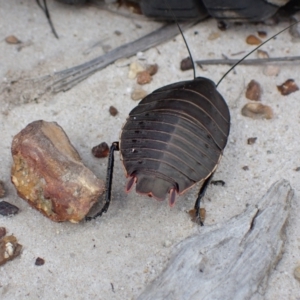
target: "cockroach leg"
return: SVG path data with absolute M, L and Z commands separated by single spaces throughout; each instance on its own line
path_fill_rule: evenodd
M 129 193 L 132 189 L 134 185 L 137 181 L 137 178 L 134 176 L 132 176 L 127 183 L 126 188 L 126 192 Z
M 169 193 L 169 206 L 172 207 L 173 207 L 175 203 L 176 197 L 177 192 L 175 188 L 172 188 Z
M 214 174 L 214 172 L 206 179 L 205 180 L 199 191 L 198 196 L 196 200 L 194 208 L 195 210 L 195 219 L 202 227 L 203 225 L 203 223 L 201 219 L 200 212 L 200 204 L 201 200 L 205 194 L 207 188 L 211 181 Z
M 109 153 L 106 182 L 106 188 L 105 203 L 101 210 L 98 213 L 91 217 L 85 217 L 86 221 L 89 221 L 96 218 L 100 216 L 104 213 L 106 213 L 109 207 L 111 199 L 112 180 L 113 178 L 114 158 L 114 153 L 115 151 L 119 151 L 119 142 L 113 142 L 110 148 Z

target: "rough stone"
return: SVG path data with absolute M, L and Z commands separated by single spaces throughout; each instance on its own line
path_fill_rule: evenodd
M 98 198 L 104 192 L 104 184 L 83 164 L 77 151 L 71 144 L 69 139 L 61 127 L 57 123 L 40 120 L 31 123 L 13 138 L 12 147 L 13 164 L 11 174 L 11 179 L 17 190 L 19 196 L 50 219 L 58 222 L 63 221 L 78 222 L 84 218 Z

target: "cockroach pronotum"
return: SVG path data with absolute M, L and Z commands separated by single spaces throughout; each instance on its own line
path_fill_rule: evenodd
M 232 69 L 248 56 L 270 40 L 297 23 L 294 23 L 268 39 L 250 52 L 228 70 L 217 84 L 207 78 L 195 76 L 195 68 L 193 64 L 194 79 L 171 84 L 158 89 L 147 96 L 130 112 L 125 124 L 122 128 L 119 141 L 111 144 L 109 154 L 106 183 L 106 200 L 102 209 L 94 217 L 87 217 L 87 220 L 100 216 L 107 211 L 110 204 L 114 161 L 114 152 L 119 150 L 128 181 L 125 191 L 129 192 L 135 184 L 137 193 L 148 195 L 158 200 L 164 200 L 169 193 L 169 205 L 173 207 L 177 194 L 180 195 L 197 183 L 202 183 L 194 208 L 196 220 L 202 225 L 200 214 L 200 203 L 219 163 L 226 145 L 230 129 L 230 113 L 226 102 L 217 90 L 218 85 Z M 177 23 L 180 31 L 192 60 L 191 54 L 179 24 Z

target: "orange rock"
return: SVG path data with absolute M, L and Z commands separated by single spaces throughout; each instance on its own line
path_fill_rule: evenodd
M 137 74 L 137 83 L 141 85 L 147 84 L 147 83 L 151 82 L 152 78 L 150 74 L 149 75 L 148 71 L 142 71 Z
M 270 106 L 264 105 L 260 103 L 248 103 L 242 108 L 241 112 L 243 116 L 249 117 L 255 119 L 272 119 L 274 114 L 272 109 Z
M 246 94 L 245 93 L 246 98 L 251 99 L 249 100 L 259 101 L 261 98 L 262 90 L 260 85 L 257 81 L 253 80 L 251 80 L 248 85 L 247 87 Z
M 78 222 L 86 216 L 92 206 L 97 200 L 104 190 L 103 182 L 96 177 L 88 168 L 84 166 L 78 153 L 71 144 L 67 136 L 61 127 L 56 122 L 47 122 L 40 120 L 31 123 L 13 138 L 12 147 L 13 164 L 11 174 L 11 179 L 17 190 L 19 196 L 50 219 L 58 222 L 63 221 Z
M 262 43 L 262 41 L 260 39 L 253 35 L 249 35 L 246 39 L 247 44 L 254 45 L 258 45 Z

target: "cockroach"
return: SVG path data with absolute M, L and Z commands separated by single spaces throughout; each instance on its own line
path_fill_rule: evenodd
M 227 71 L 217 84 L 207 78 L 195 76 L 195 67 L 193 63 L 194 76 L 193 80 L 178 82 L 159 88 L 144 98 L 130 113 L 121 131 L 120 140 L 111 144 L 109 154 L 106 183 L 106 192 L 105 203 L 102 209 L 94 217 L 87 217 L 88 220 L 100 216 L 108 210 L 110 204 L 114 161 L 114 152 L 119 151 L 128 181 L 126 187 L 128 193 L 136 184 L 136 191 L 141 194 L 145 194 L 158 200 L 164 200 L 169 193 L 169 206 L 174 206 L 176 195 L 181 195 L 197 183 L 202 183 L 201 187 L 194 205 L 195 215 L 197 222 L 203 225 L 199 214 L 201 201 L 219 163 L 228 139 L 230 128 L 230 113 L 226 102 L 222 96 L 217 90 L 218 86 L 230 71 L 243 60 L 260 47 L 279 34 L 294 25 L 294 23 L 264 42 L 249 53 Z M 178 26 L 187 48 L 192 61 L 191 53 L 181 29 L 177 21 Z

